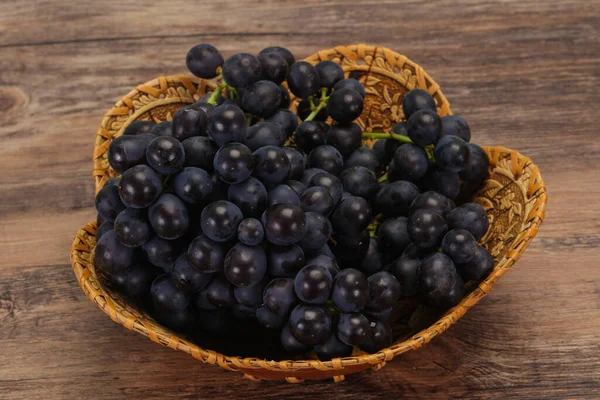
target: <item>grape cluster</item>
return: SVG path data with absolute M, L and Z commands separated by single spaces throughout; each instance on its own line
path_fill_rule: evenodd
M 398 300 L 416 296 L 427 305 L 444 308 L 456 305 L 465 294 L 464 282 L 483 280 L 493 268 L 493 258 L 478 243 L 488 229 L 487 214 L 475 203 L 454 204 L 464 185 L 478 186 L 488 175 L 488 159 L 480 147 L 470 142 L 470 127 L 462 117 L 438 117 L 434 99 L 425 91 L 413 90 L 404 97 L 402 107 L 407 120 L 396 125 L 390 133 L 364 132 L 356 122 L 364 108 L 365 89 L 357 80 L 346 78 L 340 65 L 327 60 L 314 64 L 296 60 L 291 52 L 281 47 L 268 47 L 255 56 L 244 52 L 225 59 L 212 45 L 202 44 L 191 48 L 185 61 L 192 74 L 205 79 L 217 78 L 217 89 L 195 103 L 181 108 L 170 122 L 135 121 L 108 147 L 108 162 L 120 177 L 109 180 L 95 197 L 100 224 L 94 261 L 98 274 L 116 290 L 142 303 L 161 323 L 181 332 L 197 329 L 220 334 L 236 328 L 236 321 L 243 321 L 245 329 L 277 331 L 286 354 L 299 355 L 314 350 L 321 360 L 349 356 L 355 347 L 371 353 L 392 345 L 393 335 L 388 321 Z M 291 111 L 289 90 L 300 99 L 296 113 Z M 363 146 L 363 138 L 379 139 L 372 148 Z

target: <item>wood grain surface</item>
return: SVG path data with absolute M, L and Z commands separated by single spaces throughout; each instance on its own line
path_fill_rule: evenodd
M 2 0 L 0 10 L 0 399 L 223 398 L 302 398 L 511 399 L 600 399 L 600 146 L 597 109 L 600 102 L 600 2 L 596 0 L 416 1 L 282 1 L 278 0 L 166 1 L 126 2 L 122 1 Z M 383 45 L 405 54 L 425 68 L 442 87 L 455 112 L 468 118 L 478 144 L 510 146 L 535 160 L 547 184 L 550 202 L 542 229 L 516 267 L 495 286 L 495 290 L 447 332 L 422 349 L 394 360 L 383 369 L 350 376 L 343 383 L 317 382 L 296 385 L 242 380 L 240 375 L 199 363 L 188 355 L 163 348 L 115 324 L 82 294 L 69 265 L 69 247 L 77 228 L 94 218 L 91 158 L 95 131 L 105 110 L 132 87 L 159 75 L 185 73 L 184 57 L 189 47 L 200 42 L 213 43 L 227 55 L 241 51 L 256 52 L 270 44 L 286 45 L 300 58 L 334 45 L 363 42 Z

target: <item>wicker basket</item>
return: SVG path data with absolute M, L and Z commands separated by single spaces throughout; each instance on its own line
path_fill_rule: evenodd
M 315 360 L 292 360 L 278 361 L 230 356 L 206 349 L 179 337 L 102 285 L 95 273 L 92 257 L 97 226 L 94 221 L 77 231 L 71 250 L 71 259 L 73 270 L 85 294 L 116 322 L 148 337 L 154 342 L 185 352 L 206 363 L 217 364 L 226 369 L 240 372 L 250 379 L 285 380 L 289 382 L 300 382 L 306 379 L 319 379 L 332 378 L 336 381 L 343 380 L 344 376 L 370 368 L 378 369 L 402 353 L 419 348 L 446 330 L 491 290 L 493 284 L 513 266 L 536 234 L 543 219 L 547 200 L 546 189 L 538 169 L 530 159 L 513 150 L 501 147 L 484 148 L 490 160 L 491 175 L 474 199 L 487 210 L 491 222 L 489 231 L 481 241 L 495 258 L 495 269 L 486 280 L 471 288 L 459 304 L 433 320 L 422 318 L 424 327 L 417 332 L 394 331 L 396 339 L 394 345 L 375 354 L 367 354 L 356 350 L 352 357 L 340 358 L 326 362 Z M 418 66 L 405 57 L 385 48 L 363 45 L 354 45 L 321 51 L 306 59 L 312 62 L 327 59 L 340 63 L 347 75 L 357 78 L 365 85 L 367 93 L 365 109 L 358 122 L 364 128 L 370 131 L 390 130 L 391 126 L 402 119 L 401 98 L 409 89 L 420 88 L 427 90 L 435 97 L 440 115 L 450 114 L 449 104 L 436 83 Z M 181 106 L 193 102 L 207 90 L 215 87 L 211 82 L 178 76 L 159 78 L 139 86 L 124 97 L 106 114 L 98 131 L 94 153 L 94 177 L 97 191 L 115 173 L 107 166 L 106 151 L 111 139 L 119 135 L 130 122 L 141 119 L 166 120 Z

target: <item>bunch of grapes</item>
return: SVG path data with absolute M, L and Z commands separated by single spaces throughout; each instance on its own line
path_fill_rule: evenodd
M 189 70 L 198 77 L 217 80 L 217 89 L 195 103 L 181 108 L 169 122 L 136 121 L 110 143 L 107 160 L 120 177 L 110 179 L 95 197 L 99 220 L 95 258 L 96 273 L 116 290 L 144 305 L 160 322 L 179 332 L 200 329 L 219 334 L 238 329 L 276 330 L 287 355 L 301 355 L 313 350 L 321 360 L 349 356 L 355 347 L 371 353 L 392 345 L 393 337 L 389 322 L 394 307 L 400 299 L 416 297 L 429 306 L 444 308 L 455 306 L 465 294 L 464 282 L 483 280 L 493 268 L 493 259 L 478 242 L 488 230 L 488 217 L 476 203 L 453 204 L 465 186 L 478 187 L 488 175 L 488 159 L 480 147 L 470 142 L 470 129 L 465 119 L 456 116 L 438 117 L 435 101 L 426 91 L 413 90 L 404 97 L 402 107 L 407 120 L 396 125 L 390 133 L 363 132 L 355 121 L 364 109 L 365 88 L 357 80 L 346 78 L 340 65 L 325 60 L 315 65 L 295 59 L 291 52 L 281 47 L 267 47 L 256 56 L 242 52 L 225 59 L 215 47 L 203 43 L 190 49 L 186 61 Z M 289 90 L 300 99 L 296 113 L 291 111 Z M 379 139 L 372 148 L 363 146 L 363 139 Z

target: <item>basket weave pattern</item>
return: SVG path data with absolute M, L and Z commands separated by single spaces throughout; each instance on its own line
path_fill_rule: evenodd
M 219 365 L 228 370 L 240 371 L 249 379 L 286 380 L 293 383 L 309 379 L 333 378 L 336 382 L 342 380 L 345 375 L 371 368 L 378 369 L 400 354 L 419 348 L 449 328 L 490 291 L 494 283 L 514 265 L 536 234 L 543 219 L 547 200 L 546 189 L 538 169 L 530 159 L 513 150 L 501 147 L 485 147 L 490 162 L 490 177 L 474 199 L 485 208 L 490 219 L 490 229 L 482 240 L 495 259 L 495 268 L 489 277 L 472 290 L 458 305 L 449 310 L 431 326 L 375 354 L 356 353 L 351 357 L 334 359 L 330 361 L 308 360 L 273 361 L 254 358 L 231 357 L 209 349 L 204 349 L 186 340 L 155 322 L 151 317 L 131 306 L 120 296 L 104 287 L 96 277 L 93 262 L 93 253 L 97 224 L 93 222 L 83 227 L 77 232 L 71 251 L 72 268 L 85 294 L 116 322 L 129 329 L 145 335 L 155 342 L 173 349 L 186 352 L 202 362 Z M 451 114 L 449 104 L 436 83 L 418 66 L 403 56 L 381 47 L 355 45 L 322 51 L 306 59 L 314 63 L 326 59 L 340 63 L 347 75 L 357 78 L 365 85 L 367 93 L 364 110 L 358 122 L 364 129 L 372 131 L 386 131 L 403 118 L 401 104 L 402 96 L 411 89 L 420 88 L 427 90 L 435 97 L 440 115 Z M 192 103 L 208 89 L 215 88 L 210 82 L 177 76 L 157 79 L 139 86 L 121 100 L 107 113 L 98 132 L 94 154 L 94 177 L 97 191 L 115 173 L 108 167 L 106 152 L 111 139 L 120 135 L 129 122 L 139 119 L 168 120 L 180 105 Z

